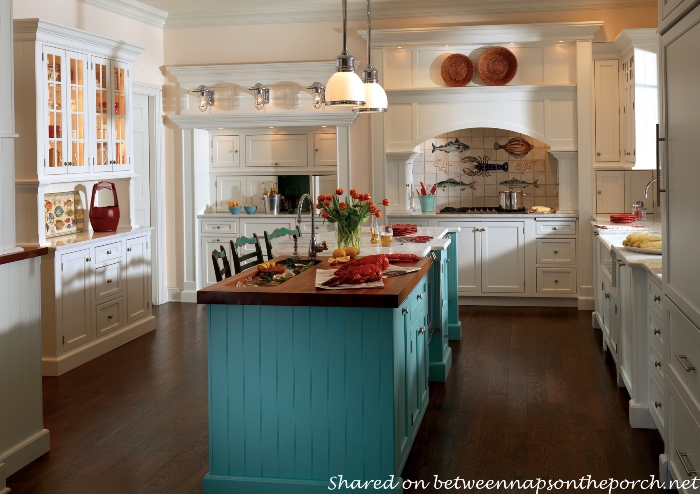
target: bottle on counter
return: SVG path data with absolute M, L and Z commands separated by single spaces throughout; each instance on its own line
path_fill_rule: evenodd
M 380 244 L 380 226 L 377 217 L 373 214 L 370 227 L 370 233 L 371 237 L 370 242 L 372 244 Z
M 393 230 L 391 225 L 384 225 L 381 229 L 380 233 L 381 245 L 383 247 L 390 247 L 393 242 Z
M 263 186 L 263 195 L 267 195 L 269 194 L 268 191 L 266 183 L 264 181 Z
M 290 201 L 289 194 L 287 189 L 285 189 L 284 194 L 283 206 L 283 210 L 287 211 L 290 207 Z

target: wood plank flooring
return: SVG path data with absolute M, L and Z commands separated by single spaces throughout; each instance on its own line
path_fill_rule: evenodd
M 628 393 L 616 386 L 613 360 L 602 352 L 601 332 L 590 327 L 590 312 L 559 308 L 461 307 L 460 314 L 463 327 L 463 341 L 452 342 L 453 366 L 447 384 L 430 383 L 430 403 L 402 477 L 432 483 L 435 474 L 441 479 L 577 479 L 590 474 L 594 478 L 645 479 L 658 474 L 658 455 L 664 450 L 659 432 L 629 428 L 627 413 Z M 156 308 L 157 330 L 59 377 L 44 379 L 44 421 L 51 434 L 51 452 L 8 478 L 12 493 L 110 493 L 201 493 L 201 481 L 208 468 L 206 318 L 205 307 L 188 304 L 168 304 Z M 406 493 L 434 491 L 410 489 Z

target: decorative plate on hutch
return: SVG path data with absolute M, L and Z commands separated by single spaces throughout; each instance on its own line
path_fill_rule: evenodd
M 452 54 L 445 59 L 441 66 L 441 75 L 446 84 L 453 87 L 462 87 L 467 85 L 472 80 L 474 73 L 474 67 L 473 63 L 466 55 L 460 54 Z
M 496 86 L 504 85 L 510 82 L 517 73 L 518 65 L 517 59 L 511 51 L 503 47 L 492 47 L 485 50 L 479 58 L 478 63 L 478 71 L 481 78 L 487 85 Z
M 78 192 L 72 191 L 67 192 L 49 193 L 44 195 L 45 209 L 45 229 L 47 238 L 57 236 L 82 232 L 84 225 L 84 211 L 81 198 Z

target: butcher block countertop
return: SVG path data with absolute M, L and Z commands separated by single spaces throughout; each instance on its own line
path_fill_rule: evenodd
M 422 268 L 416 272 L 384 279 L 384 288 L 374 288 L 333 290 L 319 289 L 315 287 L 316 269 L 337 269 L 337 264 L 332 266 L 328 264 L 329 257 L 318 257 L 322 262 L 287 281 L 275 287 L 236 286 L 237 282 L 251 275 L 255 267 L 233 276 L 197 292 L 197 303 L 202 304 L 292 306 L 307 306 L 375 308 L 398 308 L 414 288 L 429 271 L 433 261 L 429 258 L 423 259 L 415 264 L 400 262 L 399 266 L 417 266 Z M 273 261 L 282 261 L 289 256 L 280 256 Z

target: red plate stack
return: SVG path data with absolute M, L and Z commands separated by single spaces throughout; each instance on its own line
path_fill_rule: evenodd
M 412 237 L 409 239 L 411 242 L 418 243 L 427 243 L 433 239 L 435 237 L 429 236 L 414 236 L 416 237 Z
M 393 231 L 393 236 L 397 237 L 401 236 L 405 236 L 417 233 L 417 226 L 410 224 L 393 224 L 389 226 L 391 226 Z
M 630 214 L 611 214 L 610 217 L 610 221 L 613 223 L 633 223 L 636 221 L 636 217 L 634 215 Z

